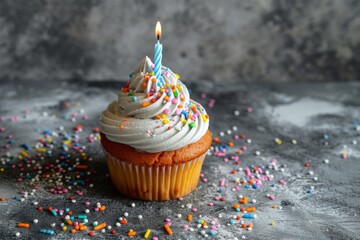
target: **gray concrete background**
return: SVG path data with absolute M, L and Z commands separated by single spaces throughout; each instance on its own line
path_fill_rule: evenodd
M 191 212 L 195 220 L 202 218 L 209 222 L 214 217 L 221 225 L 212 239 L 241 239 L 243 235 L 248 239 L 359 239 L 360 233 L 360 147 L 360 83 L 308 83 L 230 84 L 201 81 L 185 82 L 192 91 L 192 98 L 205 106 L 210 117 L 210 128 L 215 137 L 224 132 L 223 143 L 233 139 L 235 147 L 227 153 L 228 158 L 240 147 L 246 146 L 247 150 L 240 156 L 240 165 L 236 165 L 231 161 L 225 162 L 220 157 L 207 156 L 202 170 L 208 182 L 200 181 L 198 188 L 191 194 L 184 197 L 184 201 L 150 202 L 135 201 L 122 196 L 113 188 L 110 180 L 106 177 L 107 169 L 99 142 L 87 143 L 87 137 L 98 124 L 99 114 L 109 102 L 116 98 L 116 91 L 124 84 L 119 82 L 97 83 L 63 81 L 60 85 L 50 81 L 29 82 L 25 81 L 15 83 L 9 81 L 0 83 L 0 116 L 4 116 L 0 126 L 5 128 L 5 132 L 0 132 L 0 168 L 6 169 L 0 175 L 0 197 L 6 197 L 7 201 L 0 201 L 0 239 L 16 239 L 15 232 L 21 232 L 20 239 L 129 239 L 127 233 L 131 227 L 138 233 L 137 239 L 141 239 L 147 227 L 153 230 L 151 237 L 157 236 L 161 239 L 204 239 L 199 230 L 205 230 L 207 234 L 210 229 L 198 229 L 194 220 L 190 225 L 195 231 L 186 231 L 181 227 L 187 223 L 186 216 Z M 68 194 L 56 195 L 49 193 L 49 188 L 57 185 L 43 179 L 34 182 L 41 186 L 37 191 L 22 202 L 11 198 L 23 191 L 31 192 L 33 185 L 28 179 L 18 184 L 17 179 L 22 176 L 18 168 L 12 169 L 11 164 L 25 163 L 15 157 L 20 153 L 22 143 L 30 144 L 28 152 L 37 163 L 43 165 L 47 163 L 56 165 L 63 137 L 54 137 L 53 156 L 42 159 L 34 157 L 36 152 L 34 146 L 42 135 L 35 129 L 58 131 L 58 126 L 64 126 L 64 130 L 71 136 L 75 125 L 82 124 L 85 129 L 79 135 L 79 141 L 93 161 L 89 162 L 89 171 L 97 170 L 97 174 L 92 176 L 94 187 L 73 185 Z M 59 208 L 69 207 L 76 216 L 83 213 L 86 207 L 83 203 L 88 200 L 92 203 L 88 215 L 90 223 L 94 221 L 105 222 L 117 230 L 117 234 L 113 235 L 107 230 L 105 234 L 98 232 L 91 238 L 84 232 L 73 234 L 60 230 L 61 217 L 54 217 L 48 211 L 38 212 L 33 202 L 37 201 L 41 206 Z M 244 168 L 252 164 L 268 166 L 273 158 L 278 160 L 279 170 L 267 169 L 275 176 L 273 181 L 264 183 L 257 190 L 240 187 L 238 191 L 232 191 L 232 181 L 245 176 L 245 171 L 238 171 L 233 175 L 229 173 L 234 169 Z M 257 199 L 256 203 L 246 205 L 256 207 L 257 219 L 244 221 L 255 225 L 251 232 L 241 229 L 239 220 L 233 226 L 226 226 L 236 213 L 231 206 L 238 201 L 238 194 L 246 195 L 250 199 Z M 171 217 L 174 235 L 170 237 L 162 230 L 165 217 Z M 129 212 L 128 225 L 115 227 L 116 219 L 125 213 Z M 97 201 L 107 206 L 107 210 L 103 213 L 92 210 Z M 66 177 L 74 178 L 75 170 L 70 170 L 63 174 L 62 182 L 68 187 Z M 42 228 L 53 229 L 56 234 L 53 238 L 38 231 Z M 16 229 L 17 222 L 31 222 L 31 227 L 27 229 Z M 244 133 L 251 143 L 241 139 L 234 141 L 233 135 Z M 12 147 L 8 150 L 4 148 L 9 134 L 13 135 Z M 28 173 L 34 178 L 36 172 L 24 165 L 23 178 Z M 77 121 L 73 122 L 62 116 L 78 113 Z M 186 207 L 180 205 L 192 204 L 199 211 L 194 213 Z M 214 196 L 224 196 L 226 201 L 214 201 Z M 275 194 L 275 201 L 268 200 L 266 194 Z M 218 184 L 223 177 L 228 185 L 222 187 Z M 8 121 L 12 116 L 20 116 L 17 122 Z M 212 98 L 216 101 L 213 108 L 207 107 Z M 77 203 L 70 203 L 69 195 L 75 196 Z M 280 138 L 284 143 L 277 145 L 273 138 Z M 81 112 L 89 116 L 89 120 L 82 120 Z M 70 101 L 71 107 L 64 108 L 64 101 Z M 345 151 L 348 157 L 344 160 L 339 156 Z M 76 190 L 84 191 L 84 196 L 77 196 Z M 279 179 L 285 179 L 286 185 L 278 184 Z M 236 125 L 238 130 L 226 133 Z M 70 166 L 75 162 L 76 156 L 72 156 Z M 11 159 L 5 156 L 8 152 L 15 158 Z M 247 111 L 248 107 L 254 108 L 252 114 Z M 233 115 L 235 110 L 239 110 L 240 116 Z M 201 99 L 200 94 L 206 92 L 207 96 Z M 283 209 L 272 209 L 274 204 Z M 34 218 L 40 221 L 36 224 L 32 224 Z M 297 144 L 291 144 L 293 139 L 297 139 Z M 311 163 L 310 167 L 303 166 L 307 162 Z M 56 223 L 56 227 L 50 227 L 50 223 Z M 136 208 L 131 207 L 132 202 L 136 203 Z M 139 214 L 143 216 L 142 220 L 137 219 Z M 208 206 L 208 202 L 213 202 L 214 206 Z M 329 160 L 328 164 L 323 163 L 325 159 Z M 176 214 L 183 214 L 180 219 Z M 312 186 L 314 191 L 308 193 Z M 23 113 L 28 108 L 28 114 Z
M 250 1 L 238 0 L 220 1 L 216 0 L 198 1 L 194 0 L 158 1 L 92 0 L 62 1 L 46 0 L 1 0 L 0 5 L 0 79 L 24 79 L 53 81 L 69 79 L 84 80 L 111 80 L 126 79 L 128 74 L 145 55 L 152 57 L 153 53 L 155 23 L 158 19 L 162 22 L 164 51 L 163 56 L 163 63 L 179 73 L 185 79 L 203 79 L 221 81 L 295 81 L 360 80 L 360 1 L 352 0 L 335 1 L 331 0 L 254 0 Z

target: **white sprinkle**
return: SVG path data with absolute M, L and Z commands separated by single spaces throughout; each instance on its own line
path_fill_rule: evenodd
M 112 228 L 111 224 L 110 226 L 109 224 L 107 227 L 108 230 L 111 230 Z
M 38 223 L 38 219 L 34 219 L 33 222 L 33 223 L 37 224 L 35 223 Z
M 16 232 L 15 236 L 16 234 L 16 237 L 20 237 L 21 233 L 20 235 L 20 232 Z
M 90 211 L 91 210 L 87 209 L 86 208 L 85 213 L 89 213 Z
M 255 155 L 259 156 L 261 154 L 260 151 L 256 151 L 255 154 Z
M 177 214 L 177 218 L 181 218 L 183 216 L 181 214 Z
M 235 116 L 239 116 L 240 114 L 241 113 L 237 110 L 235 110 L 234 113 Z
M 251 139 L 247 139 L 246 142 L 250 144 L 252 141 Z
M 138 215 L 138 219 L 142 220 L 141 219 L 144 217 L 142 215 Z
M 314 181 L 318 181 L 318 177 L 314 177 L 313 179 Z
M 224 132 L 220 132 L 219 134 L 220 136 L 224 136 L 226 134 Z
M 256 203 L 256 199 L 252 199 L 252 203 Z
M 297 144 L 297 140 L 293 139 L 291 142 L 293 143 L 291 144 Z
M 315 173 L 313 171 L 309 171 L 308 173 L 309 175 L 313 175 Z
M 357 141 L 355 140 L 353 140 L 352 143 L 353 145 L 357 145 Z
M 326 164 L 330 163 L 329 162 L 329 159 L 325 159 L 324 162 Z
M 129 213 L 125 212 L 124 215 L 126 217 L 130 216 L 129 215 Z
M 233 131 L 237 131 L 238 130 L 237 126 L 234 126 L 232 127 Z
M 131 203 L 131 207 L 135 207 L 136 206 L 135 203 Z

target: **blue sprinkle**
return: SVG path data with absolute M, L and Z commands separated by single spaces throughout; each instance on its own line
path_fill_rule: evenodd
M 232 219 L 228 222 L 232 225 L 236 224 L 234 223 L 236 222 Z
M 235 212 L 240 212 L 240 209 L 238 208 L 234 209 L 237 211 Z
M 216 233 L 212 230 L 210 230 L 209 233 L 210 236 L 214 236 L 215 234 Z
M 258 187 L 255 183 L 252 185 L 253 189 L 257 189 Z
M 325 134 L 324 133 L 323 137 L 326 141 L 327 140 L 329 139 L 329 135 Z
M 25 150 L 29 150 L 29 148 L 30 148 L 28 144 L 23 144 L 22 146 Z
M 43 134 L 47 134 L 47 135 L 51 134 L 51 130 L 45 130 L 44 129 Z
M 246 187 L 247 189 L 251 187 L 249 185 L 245 185 L 245 189 Z
M 137 97 L 133 96 L 132 99 L 133 102 L 136 102 L 137 101 Z
M 254 219 L 255 218 L 254 215 L 250 214 L 251 213 L 247 213 L 243 215 L 243 218 L 248 219 Z
M 222 193 L 222 189 L 221 188 L 217 190 L 218 193 Z

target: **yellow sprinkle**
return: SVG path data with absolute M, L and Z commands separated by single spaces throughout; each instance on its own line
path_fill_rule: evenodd
M 273 227 L 275 225 L 275 221 L 272 221 L 271 224 Z
M 97 136 L 97 140 L 101 141 L 99 140 L 101 140 L 101 136 L 99 135 Z
M 176 73 L 175 74 L 176 78 L 179 79 L 180 79 L 180 75 Z
M 37 150 L 40 152 L 46 152 L 46 149 L 44 148 L 38 148 Z
M 149 74 L 150 76 L 154 76 L 154 72 L 150 72 Z
M 151 232 L 151 230 L 149 229 L 147 229 L 144 235 L 144 237 L 146 240 L 149 236 Z
M 202 114 L 202 116 L 201 114 L 203 122 L 207 122 L 208 121 L 208 117 L 207 119 L 206 114 Z
M 169 122 L 169 120 L 168 119 L 164 119 L 163 122 L 163 124 L 168 124 Z
M 162 114 L 161 117 L 161 118 L 165 119 L 166 118 L 166 114 Z
M 19 153 L 23 156 L 26 157 L 28 157 L 29 156 L 27 152 L 23 150 Z
M 62 228 L 62 231 L 66 231 L 67 229 L 66 225 L 65 227 L 64 225 Z
M 278 138 L 275 138 L 274 141 L 279 145 L 283 144 L 282 143 L 282 140 Z

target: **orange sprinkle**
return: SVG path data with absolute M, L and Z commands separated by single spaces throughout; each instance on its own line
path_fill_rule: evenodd
M 239 154 L 242 154 L 242 150 L 238 149 L 236 152 Z
M 245 210 L 248 212 L 255 212 L 256 210 L 256 208 L 254 207 L 250 207 Z
M 120 129 L 124 129 L 125 127 L 122 123 L 119 127 Z
M 216 137 L 212 140 L 216 143 L 220 143 L 220 139 L 217 137 Z
M 250 223 L 246 226 L 249 228 L 253 228 L 253 224 L 251 223 Z
M 66 223 L 69 225 L 72 225 L 73 224 L 71 220 L 69 218 Z
M 121 222 L 119 223 L 123 224 L 127 224 L 127 220 L 125 219 L 119 221 Z
M 74 234 L 78 231 L 76 229 L 72 229 L 71 232 L 73 234 Z
M 94 229 L 95 231 L 100 230 L 106 227 L 106 223 L 102 223 L 94 227 Z
M 87 226 L 81 226 L 80 229 L 82 231 L 86 230 L 87 228 Z
M 233 147 L 234 145 L 234 143 L 230 141 L 231 142 L 228 142 L 229 147 Z
M 235 174 L 236 172 L 236 170 L 234 168 L 231 172 L 231 174 Z
M 29 228 L 30 226 L 30 224 L 26 223 L 18 223 L 17 227 L 18 226 L 20 228 Z
M 130 229 L 129 233 L 128 231 L 128 236 L 131 237 L 136 236 L 136 232 L 134 231 L 132 230 L 134 229 Z
M 248 200 L 249 199 L 245 196 L 244 195 L 243 200 L 242 198 L 239 202 L 243 204 L 247 204 Z
M 246 226 L 247 225 L 243 224 L 242 223 L 241 228 L 246 228 Z
M 149 92 L 148 94 L 145 95 L 146 98 L 149 98 L 150 96 Z
M 187 219 L 190 223 L 192 220 L 192 215 L 190 213 L 187 217 Z
M 7 199 L 5 197 L 1 197 L 0 200 L 1 201 L 5 201 Z
M 156 98 L 152 98 L 151 101 L 153 103 L 154 103 L 158 100 Z
M 123 122 L 127 123 L 130 122 L 126 119 L 124 119 Z
M 81 228 L 79 226 L 75 226 L 75 229 L 78 230 Z
M 157 120 L 158 119 L 161 119 L 161 115 L 157 114 L 159 115 L 156 115 Z
M 105 207 L 104 205 L 99 208 L 100 211 L 104 211 L 106 209 L 106 205 Z
M 144 102 L 142 105 L 142 107 L 146 107 L 150 105 L 150 103 L 148 102 Z
M 165 96 L 164 99 L 166 101 L 170 98 L 167 96 Z
M 275 205 L 273 205 L 272 208 L 275 209 L 278 207 Z
M 172 236 L 173 232 L 168 224 L 165 224 L 164 227 L 166 231 L 170 236 L 171 234 Z
M 88 167 L 88 165 L 77 165 L 76 168 L 79 169 L 87 169 Z
M 154 76 L 151 80 L 152 82 L 156 82 L 156 78 Z
M 236 208 L 240 208 L 240 204 L 233 204 L 233 208 L 236 209 Z
M 180 104 L 179 103 L 178 108 L 182 108 L 184 107 Z

